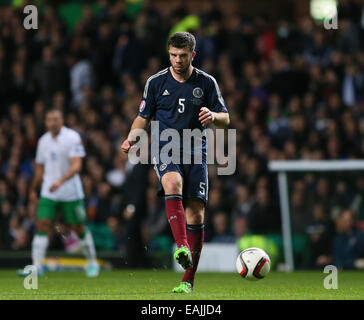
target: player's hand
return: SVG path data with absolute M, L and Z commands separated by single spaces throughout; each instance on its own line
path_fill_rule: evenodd
M 211 111 L 206 107 L 202 107 L 200 110 L 199 116 L 199 120 L 203 126 L 205 126 L 210 123 L 212 123 L 215 119 L 215 113 Z
M 121 148 L 123 152 L 128 153 L 130 149 L 132 146 L 132 144 L 127 139 L 122 143 Z
M 51 191 L 49 192 L 53 192 L 55 191 L 62 185 L 62 181 L 60 180 L 58 180 L 54 182 L 51 186 L 49 190 Z

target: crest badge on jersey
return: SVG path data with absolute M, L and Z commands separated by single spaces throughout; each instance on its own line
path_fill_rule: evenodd
M 142 112 L 145 108 L 145 104 L 146 106 L 145 100 L 142 100 L 139 107 L 139 112 Z
M 167 164 L 164 163 L 162 164 L 161 165 L 159 168 L 160 171 L 164 171 L 167 167 Z
M 197 87 L 193 89 L 193 96 L 196 98 L 201 98 L 203 95 L 203 90 L 201 88 Z

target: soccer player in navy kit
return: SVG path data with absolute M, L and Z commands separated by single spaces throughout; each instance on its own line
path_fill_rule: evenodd
M 168 43 L 169 55 L 171 66 L 157 73 L 149 78 L 146 83 L 138 114 L 133 123 L 127 139 L 122 144 L 121 149 L 127 153 L 135 142 L 136 135 L 134 129 L 146 129 L 151 119 L 158 121 L 160 134 L 164 129 L 176 129 L 180 134 L 181 141 L 180 146 L 182 146 L 182 129 L 197 129 L 204 131 L 208 123 L 213 123 L 218 127 L 227 127 L 230 121 L 228 112 L 216 81 L 213 77 L 204 72 L 193 67 L 192 62 L 196 52 L 194 51 L 196 43 L 194 36 L 187 32 L 177 32 L 169 38 Z M 159 178 L 161 193 L 165 195 L 166 211 L 168 219 L 177 247 L 174 257 L 177 262 L 186 270 L 181 284 L 172 291 L 179 293 L 188 293 L 193 291 L 194 278 L 196 272 L 203 243 L 204 233 L 204 216 L 208 190 L 208 180 L 206 158 L 206 138 L 202 136 L 201 147 L 202 163 L 194 163 L 192 158 L 192 164 L 176 163 L 155 163 L 155 169 Z M 159 141 L 160 149 L 167 142 Z

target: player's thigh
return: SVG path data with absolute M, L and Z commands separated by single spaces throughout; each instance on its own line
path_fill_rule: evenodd
M 183 190 L 184 199 L 188 199 L 195 198 L 200 199 L 206 206 L 208 198 L 208 179 L 207 164 L 203 163 L 204 164 L 194 164 L 186 166 L 185 173 L 186 171 L 185 178 L 185 182 Z
M 38 205 L 37 216 L 37 220 L 41 221 L 42 220 L 48 220 L 52 221 L 55 220 L 57 207 L 59 203 L 56 201 L 49 199 L 41 197 L 39 200 Z
M 163 175 L 161 179 L 161 181 L 165 194 L 182 194 L 182 185 L 183 185 L 182 181 L 182 177 L 180 173 L 176 171 L 170 171 Z
M 85 207 L 84 202 L 83 200 L 74 200 L 76 201 L 72 201 L 62 202 L 61 204 L 65 222 L 70 225 L 82 225 L 86 223 L 87 219 L 86 211 Z
M 184 202 L 186 203 L 185 207 L 186 219 L 187 224 L 195 225 L 197 224 L 201 224 L 204 222 L 205 214 L 205 202 L 200 198 L 189 198 Z
M 154 169 L 156 172 L 159 179 L 160 185 L 163 190 L 164 194 L 182 194 L 183 178 L 183 173 L 181 169 L 180 165 L 172 163 L 168 164 L 154 165 Z

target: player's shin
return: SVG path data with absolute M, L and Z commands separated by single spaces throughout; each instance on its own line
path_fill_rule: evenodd
M 178 247 L 184 246 L 189 249 L 186 232 L 186 219 L 182 201 L 182 196 L 177 194 L 175 195 L 165 195 L 166 212 L 167 216 L 172 232 L 173 236 Z
M 86 228 L 84 233 L 80 238 L 80 244 L 82 248 L 84 254 L 88 262 L 88 265 L 97 265 L 96 252 L 92 235 L 90 231 Z
M 32 241 L 32 261 L 33 265 L 37 268 L 38 271 L 42 271 L 44 261 L 49 242 L 47 233 L 36 233 Z
M 190 248 L 192 255 L 193 267 L 187 269 L 181 282 L 190 282 L 193 286 L 195 275 L 197 269 L 204 240 L 204 224 L 194 224 L 196 225 L 187 224 L 187 237 Z

